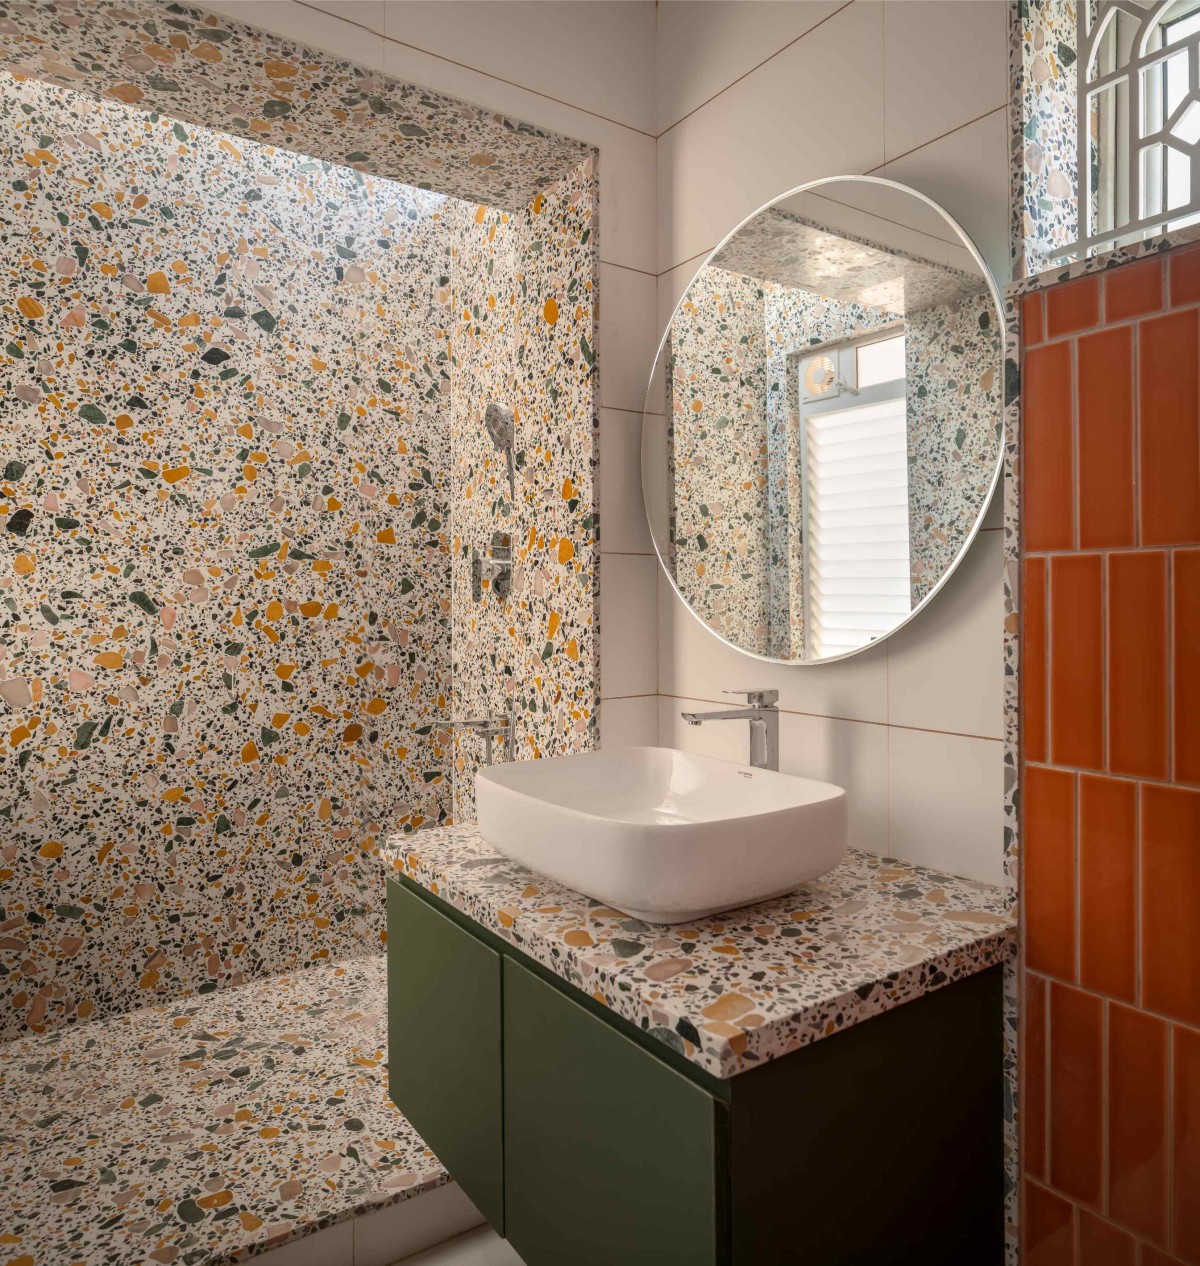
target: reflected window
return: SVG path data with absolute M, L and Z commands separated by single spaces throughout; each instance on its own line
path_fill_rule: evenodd
M 892 629 L 911 609 L 907 418 L 904 336 L 891 331 L 888 336 L 819 351 L 801 363 L 801 424 L 803 433 L 805 634 L 807 656 L 819 658 L 841 655 L 859 648 Z M 807 370 L 821 360 L 838 366 L 837 378 L 818 395 L 810 391 Z

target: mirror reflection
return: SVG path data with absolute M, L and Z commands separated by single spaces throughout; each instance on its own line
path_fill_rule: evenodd
M 844 657 L 870 646 L 909 619 L 949 574 L 976 531 L 998 474 L 1002 425 L 1002 326 L 995 291 L 973 246 L 947 216 L 921 195 L 887 181 L 863 177 L 821 182 L 780 199 L 753 217 L 721 245 L 696 274 L 672 317 L 649 389 L 643 437 L 643 475 L 649 516 L 658 554 L 685 603 L 714 633 L 741 649 L 770 659 L 810 662 Z

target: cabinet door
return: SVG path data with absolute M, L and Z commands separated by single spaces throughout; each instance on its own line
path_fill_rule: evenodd
M 407 888 L 388 881 L 388 977 L 389 1093 L 459 1185 L 499 1233 L 504 1232 L 501 1034 L 501 956 Z
M 528 1266 L 707 1266 L 718 1261 L 718 1105 L 709 1094 L 558 990 L 506 956 L 504 964 L 506 1235 Z

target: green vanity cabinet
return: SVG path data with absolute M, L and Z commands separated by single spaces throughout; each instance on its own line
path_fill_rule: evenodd
M 405 877 L 388 885 L 389 1083 L 393 1099 L 496 1229 L 507 1236 L 528 1266 L 909 1266 L 999 1266 L 1003 1259 L 1001 967 L 989 968 L 727 1080 L 719 1080 Z
M 388 975 L 389 1093 L 483 1215 L 500 1234 L 504 1234 L 501 973 L 501 955 L 461 927 L 427 901 L 389 881 L 388 888 Z
M 566 1244 L 572 1266 L 601 1266 L 637 1262 L 682 1266 L 718 1262 L 720 1161 L 718 1137 L 723 1133 L 723 1105 L 675 1069 L 661 1063 L 611 1025 L 507 956 L 504 962 L 505 1197 L 507 1236 L 527 1266 L 562 1266 Z

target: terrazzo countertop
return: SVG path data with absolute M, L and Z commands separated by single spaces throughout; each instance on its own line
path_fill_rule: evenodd
M 655 926 L 636 920 L 511 861 L 486 844 L 473 824 L 390 837 L 379 854 L 390 877 L 401 873 L 718 1078 L 727 1078 L 1004 961 L 1015 945 L 1015 921 L 1006 911 L 1002 889 L 856 850 L 835 870 L 788 895 L 698 921 L 692 926 Z

